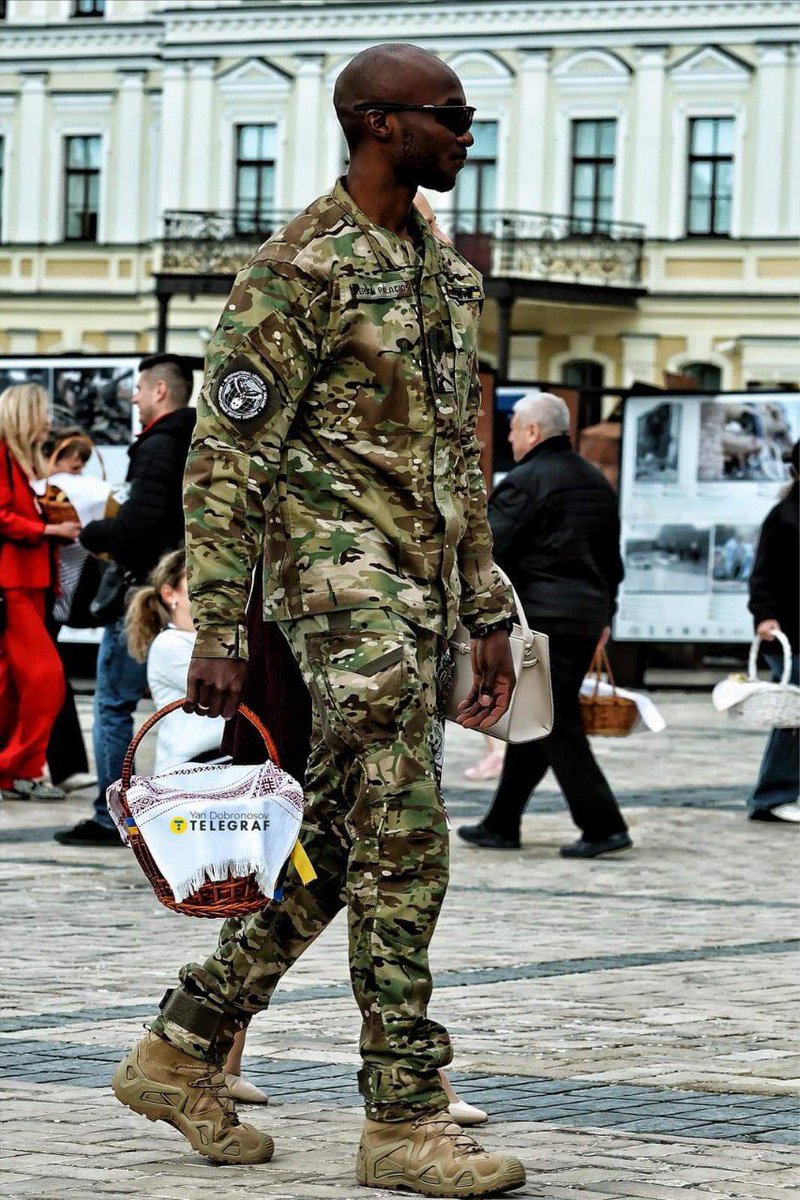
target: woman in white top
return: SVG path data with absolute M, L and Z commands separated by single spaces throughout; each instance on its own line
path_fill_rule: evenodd
M 146 586 L 137 589 L 128 607 L 126 618 L 126 632 L 131 655 L 139 661 L 146 661 L 148 686 L 157 709 L 185 696 L 189 664 L 196 637 L 191 616 L 187 587 L 184 550 L 178 550 L 165 555 L 154 569 Z M 156 727 L 156 773 L 185 762 L 214 757 L 219 748 L 225 721 L 221 718 L 208 719 L 179 709 L 165 717 Z

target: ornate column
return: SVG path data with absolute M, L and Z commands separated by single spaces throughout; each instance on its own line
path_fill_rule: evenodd
M 12 236 L 14 241 L 35 243 L 47 241 L 46 212 L 48 182 L 46 178 L 46 158 L 48 147 L 46 132 L 46 114 L 47 104 L 46 87 L 48 76 L 45 72 L 22 73 L 15 153 L 17 160 L 17 176 L 20 182 L 20 195 L 16 211 L 16 227 Z
M 214 207 L 211 192 L 212 151 L 219 140 L 213 126 L 214 84 L 214 62 L 209 59 L 190 63 L 188 139 L 188 156 L 185 173 L 185 190 L 182 204 L 188 209 L 208 210 Z
M 319 173 L 321 128 L 320 117 L 323 57 L 318 55 L 298 56 L 294 87 L 292 118 L 290 204 L 292 210 L 302 209 L 314 199 L 320 189 Z
M 522 211 L 542 211 L 544 207 L 544 186 L 546 139 L 548 131 L 547 112 L 547 93 L 549 50 L 523 50 L 517 84 L 517 158 L 516 207 Z
M 660 227 L 660 205 L 662 192 L 660 184 L 663 108 L 664 72 L 668 47 L 653 46 L 639 49 L 636 73 L 636 122 L 633 161 L 628 168 L 628 183 L 632 202 L 630 206 L 631 219 L 645 225 L 645 236 L 654 237 L 663 232 Z
M 142 168 L 142 152 L 144 128 L 144 87 L 145 71 L 121 71 L 116 110 L 114 161 L 114 186 L 110 193 L 114 196 L 114 220 L 110 240 L 117 242 L 138 242 L 141 236 Z
M 752 198 L 753 203 L 751 233 L 757 237 L 777 237 L 783 232 L 781 218 L 784 178 L 787 160 L 791 158 L 789 147 L 784 145 L 788 117 L 786 106 L 788 75 L 789 46 L 781 44 L 763 44 L 757 46 L 758 61 L 756 130 L 754 140 L 754 160 Z
M 159 203 L 158 226 L 160 231 L 163 226 L 163 215 L 166 210 L 180 208 L 183 202 L 182 178 L 186 170 L 184 143 L 186 84 L 184 65 L 179 62 L 169 62 L 163 68 L 162 87 Z

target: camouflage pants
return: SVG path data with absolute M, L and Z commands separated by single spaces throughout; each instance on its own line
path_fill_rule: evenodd
M 307 889 L 290 870 L 282 902 L 248 918 L 229 920 L 223 927 L 216 952 L 202 965 L 190 964 L 181 971 L 181 991 L 224 1015 L 226 1033 L 203 1039 L 169 1018 L 169 1008 L 151 1027 L 162 1037 L 195 1056 L 221 1060 L 235 1030 L 268 1005 L 278 981 L 345 905 L 348 909 L 350 970 L 354 993 L 363 1017 L 359 1082 L 368 1115 L 377 1120 L 401 1120 L 448 1104 L 437 1073 L 452 1057 L 447 1031 L 426 1016 L 431 989 L 428 950 L 448 882 L 448 834 L 433 762 L 437 637 L 384 610 L 350 610 L 285 623 L 281 626 L 298 660 L 313 700 L 314 726 L 306 782 L 307 807 L 301 840 L 319 876 Z

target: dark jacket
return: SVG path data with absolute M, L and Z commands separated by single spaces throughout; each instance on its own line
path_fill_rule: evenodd
M 601 472 L 578 455 L 566 435 L 557 435 L 537 445 L 506 475 L 489 500 L 489 518 L 494 538 L 494 559 L 508 574 L 519 595 L 530 623 L 547 631 L 591 637 L 598 636 L 616 611 L 616 594 L 624 573 L 619 550 L 619 523 L 616 494 Z
M 798 511 L 799 486 L 796 480 L 787 495 L 769 512 L 762 526 L 758 547 L 749 582 L 749 606 L 756 627 L 763 620 L 773 618 L 778 620 L 782 630 L 790 640 L 794 654 L 799 652 L 800 636 L 798 626 L 800 622 L 800 522 Z
M 123 567 L 131 580 L 142 583 L 163 554 L 182 545 L 185 539 L 182 493 L 184 469 L 196 416 L 195 409 L 181 408 L 168 413 L 143 431 L 129 449 L 129 465 L 127 475 L 129 494 L 116 516 L 91 522 L 81 531 L 80 542 L 93 554 L 108 554 Z

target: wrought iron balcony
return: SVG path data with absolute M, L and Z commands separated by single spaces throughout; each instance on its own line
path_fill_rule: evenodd
M 460 252 L 488 278 L 597 286 L 612 289 L 635 289 L 640 286 L 643 228 L 632 223 L 594 222 L 551 214 L 500 210 L 441 215 L 438 221 Z M 167 211 L 157 273 L 178 276 L 233 276 L 261 243 L 294 214 L 275 212 L 258 219 L 232 211 Z

